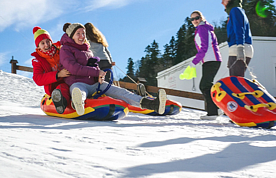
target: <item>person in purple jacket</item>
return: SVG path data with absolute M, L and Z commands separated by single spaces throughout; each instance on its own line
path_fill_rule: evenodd
M 220 67 L 222 59 L 221 60 L 221 55 L 219 51 L 217 39 L 214 30 L 213 26 L 206 21 L 204 17 L 200 11 L 195 11 L 190 14 L 190 19 L 193 25 L 196 27 L 194 40 L 196 48 L 198 52 L 193 60 L 191 61 L 190 66 L 193 67 L 198 64 L 202 62 L 202 76 L 199 87 L 204 97 L 205 101 L 205 108 L 208 114 L 200 117 L 201 119 L 212 120 L 216 119 L 218 115 L 218 107 L 214 103 L 211 97 L 211 89 L 213 82 L 215 76 Z
M 99 82 L 100 84 L 100 90 L 103 90 L 107 87 L 108 83 L 104 81 L 106 73 L 99 68 L 97 62 L 99 62 L 99 58 L 93 56 L 93 53 L 89 49 L 89 43 L 86 38 L 85 28 L 82 24 L 78 23 L 66 23 L 63 27 L 63 31 L 65 32 L 60 40 L 62 47 L 60 51 L 60 62 L 64 68 L 65 68 L 72 74 L 68 77 L 64 78 L 65 83 L 67 83 L 70 87 L 70 93 L 72 97 L 72 101 L 73 105 L 76 110 L 78 115 L 83 115 L 85 110 L 84 109 L 84 103 L 87 97 L 91 97 L 97 90 Z M 153 100 L 148 99 L 132 93 L 126 89 L 111 85 L 111 87 L 106 91 L 106 95 L 114 98 L 123 100 L 129 104 L 134 106 L 152 110 L 160 114 L 163 114 L 165 110 L 166 98 L 166 93 L 164 89 L 159 90 L 157 98 Z

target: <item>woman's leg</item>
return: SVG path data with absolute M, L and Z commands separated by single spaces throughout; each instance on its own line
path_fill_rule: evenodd
M 166 94 L 165 90 L 161 90 L 158 92 L 158 96 L 156 99 L 152 100 L 147 99 L 133 93 L 123 88 L 118 87 L 114 85 L 111 85 L 109 89 L 105 93 L 106 95 L 116 99 L 120 99 L 128 103 L 129 104 L 134 106 L 143 108 L 153 110 L 160 114 L 163 114 L 165 110 L 166 98 Z M 83 84 L 75 83 L 77 84 L 73 84 L 70 88 L 70 90 L 72 94 L 72 100 L 75 105 L 74 98 L 74 93 L 76 93 L 76 98 L 81 98 L 81 92 L 85 92 L 86 97 L 85 98 L 92 96 L 97 90 L 99 83 L 96 83 L 92 85 Z M 100 86 L 100 90 L 105 90 L 108 85 L 108 83 L 107 82 L 103 82 Z M 85 102 L 84 101 L 83 99 L 76 99 L 77 103 L 77 104 L 81 101 Z M 84 110 L 79 112 L 77 108 L 76 107 L 77 112 L 81 114 L 83 112 L 84 114 Z M 86 93 L 85 89 L 87 89 Z
M 244 62 L 243 60 L 237 60 L 237 57 L 235 56 L 229 56 L 228 62 L 229 74 L 231 76 L 237 76 L 244 77 L 246 69 L 247 69 L 247 67 Z M 246 64 L 248 65 L 251 59 L 251 58 L 246 57 Z
M 72 97 L 72 101 L 75 109 L 76 109 L 78 115 L 83 115 L 85 111 L 84 108 L 84 102 L 89 94 L 89 85 L 84 83 L 78 82 L 73 84 L 70 87 L 70 92 Z
M 112 86 L 107 90 L 105 94 L 113 98 L 120 99 L 126 102 L 131 105 L 138 107 L 140 107 L 140 102 L 142 98 L 140 95 L 137 95 L 123 88 L 114 85 L 110 85 Z M 108 83 L 107 82 L 103 82 L 100 87 L 101 90 L 103 90 L 107 87 Z M 93 89 L 95 92 L 98 86 L 98 85 L 93 84 Z
M 210 61 L 212 62 L 207 62 L 203 64 L 202 69 L 202 77 L 200 83 L 200 89 L 204 97 L 206 105 L 207 116 L 218 115 L 218 108 L 213 101 L 211 97 L 210 91 L 212 86 L 213 86 L 213 82 L 214 78 L 218 71 L 221 64 L 221 62 L 215 61 Z

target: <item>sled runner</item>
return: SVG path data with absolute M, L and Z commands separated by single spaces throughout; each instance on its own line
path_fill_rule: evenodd
M 241 77 L 230 76 L 222 79 L 212 86 L 211 93 L 212 98 L 214 102 L 219 108 L 223 110 L 226 115 L 236 124 L 240 126 L 270 128 L 276 125 L 276 102 L 275 98 L 270 95 L 258 82 L 254 80 L 252 81 L 245 78 Z

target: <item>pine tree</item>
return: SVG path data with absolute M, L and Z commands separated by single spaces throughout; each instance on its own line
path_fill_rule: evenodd
M 194 33 L 195 29 L 188 17 L 185 19 L 185 23 L 182 26 L 177 33 L 176 52 L 176 57 L 173 63 L 174 65 L 183 61 L 195 55 L 197 51 L 196 50 L 194 42 Z
M 127 70 L 127 76 L 126 76 L 122 79 L 119 80 L 122 81 L 127 82 L 131 82 L 133 81 L 129 78 L 133 78 L 131 79 L 136 80 L 136 78 L 134 74 L 134 63 L 132 58 L 129 58 L 128 60 L 128 64 L 126 68 Z
M 127 71 L 127 75 L 131 77 L 132 78 L 134 78 L 134 63 L 132 58 L 129 58 L 128 61 Z
M 162 56 L 162 62 L 161 67 L 162 65 L 162 70 L 166 69 L 172 66 L 173 64 L 173 62 L 176 56 L 176 42 L 174 37 L 173 35 L 169 43 L 169 44 L 164 45 L 164 54 Z
M 222 26 L 220 26 L 215 23 L 214 26 L 214 32 L 216 35 L 218 41 L 218 45 L 219 44 L 223 42 L 226 42 L 227 40 L 227 20 L 223 21 L 222 20 L 220 25 Z

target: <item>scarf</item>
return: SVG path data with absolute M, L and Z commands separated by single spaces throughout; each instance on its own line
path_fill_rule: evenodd
M 60 61 L 59 53 L 59 49 L 57 49 L 53 44 L 51 48 L 49 51 L 45 52 L 37 48 L 36 49 L 36 53 L 37 51 L 38 55 L 44 58 L 48 61 L 51 66 L 53 71 L 58 71 L 60 67 L 59 59 Z
M 89 49 L 89 45 L 86 43 L 85 43 L 81 45 L 75 43 L 65 42 L 64 46 L 65 45 L 66 45 L 79 49 L 81 51 L 88 51 Z

